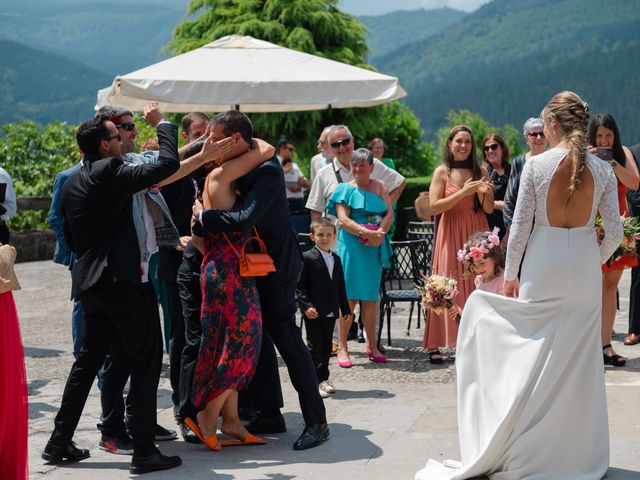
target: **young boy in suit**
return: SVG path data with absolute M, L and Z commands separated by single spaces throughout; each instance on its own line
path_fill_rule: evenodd
M 303 264 L 297 290 L 298 303 L 303 317 L 307 334 L 307 340 L 316 369 L 319 386 L 319 392 L 322 398 L 327 398 L 336 391 L 329 379 L 329 370 L 328 366 L 332 348 L 332 340 L 335 323 L 341 316 L 351 315 L 347 297 L 343 269 L 340 258 L 330 250 L 336 239 L 336 228 L 334 223 L 327 218 L 322 217 L 312 221 L 310 229 L 310 237 L 316 246 L 303 253 Z

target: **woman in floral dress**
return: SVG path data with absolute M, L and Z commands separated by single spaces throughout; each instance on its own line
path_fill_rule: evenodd
M 238 414 L 238 392 L 247 386 L 253 375 L 258 361 L 262 335 L 262 324 L 259 299 L 253 278 L 240 276 L 238 253 L 250 234 L 242 232 L 224 233 L 204 230 L 204 257 L 201 271 L 202 303 L 201 319 L 202 333 L 201 346 L 195 369 L 192 396 L 193 405 L 200 410 L 197 416 L 197 424 L 188 417 L 185 422 L 211 450 L 218 451 L 224 446 L 252 444 L 265 444 L 264 440 L 249 433 L 241 423 Z M 210 172 L 206 180 L 203 201 L 204 207 L 230 211 L 236 203 L 234 181 L 273 156 L 274 148 L 264 142 L 247 138 L 236 132 L 231 135 L 235 143 L 234 159 L 222 164 Z M 212 133 L 207 141 L 217 141 L 230 136 L 225 133 L 224 118 L 216 124 L 217 115 L 213 121 Z M 221 413 L 222 417 L 221 432 L 235 440 L 219 442 L 216 435 L 217 421 Z M 254 147 L 246 153 L 250 144 Z

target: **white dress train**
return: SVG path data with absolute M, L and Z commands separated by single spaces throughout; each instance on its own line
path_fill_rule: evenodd
M 415 480 L 441 480 L 468 479 L 485 475 L 492 480 L 594 480 L 604 477 L 609 465 L 609 440 L 600 331 L 601 315 L 601 263 L 607 260 L 620 243 L 622 235 L 614 175 L 609 165 L 592 155 L 587 154 L 587 165 L 594 179 L 594 198 L 588 226 L 568 229 L 550 226 L 547 217 L 546 196 L 556 168 L 568 151 L 555 148 L 528 160 L 523 171 L 518 201 L 509 242 L 505 279 L 515 279 L 525 249 L 518 300 L 476 290 L 465 305 L 458 335 L 456 357 L 459 435 L 462 461 L 441 463 L 431 460 L 415 476 Z M 602 217 L 606 234 L 603 244 L 598 246 L 593 225 L 598 209 Z M 535 227 L 531 230 L 535 213 Z

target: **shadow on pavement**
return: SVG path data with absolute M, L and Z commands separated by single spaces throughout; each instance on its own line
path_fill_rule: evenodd
M 359 398 L 378 398 L 383 399 L 392 398 L 397 396 L 389 391 L 377 389 L 360 391 L 352 390 L 347 390 L 340 388 L 335 394 L 331 396 L 331 400 L 343 400 Z
M 24 353 L 25 357 L 36 358 L 47 358 L 59 356 L 67 352 L 66 351 L 53 349 L 36 347 L 24 347 Z

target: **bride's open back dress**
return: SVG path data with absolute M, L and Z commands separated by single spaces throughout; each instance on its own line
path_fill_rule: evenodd
M 524 168 L 508 247 L 505 279 L 515 279 L 523 256 L 519 299 L 509 298 L 475 290 L 465 305 L 457 341 L 457 373 L 459 437 L 462 461 L 441 464 L 431 459 L 415 476 L 416 480 L 439 480 L 466 479 L 486 475 L 492 480 L 575 480 L 600 479 L 606 474 L 609 462 L 609 436 L 600 330 L 601 314 L 601 266 L 619 245 L 622 238 L 615 177 L 609 164 L 588 153 L 585 164 L 593 178 L 593 199 L 589 221 L 583 226 L 571 229 L 549 225 L 547 213 L 547 194 L 557 168 L 568 153 L 566 149 L 555 148 L 528 160 Z M 594 221 L 599 210 L 607 237 L 599 246 L 594 229 Z

